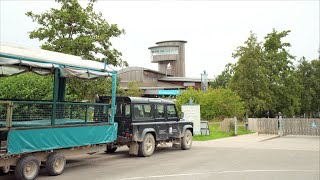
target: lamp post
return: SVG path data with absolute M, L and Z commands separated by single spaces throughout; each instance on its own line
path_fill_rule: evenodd
M 201 87 L 202 91 L 206 92 L 208 88 L 208 75 L 205 70 L 204 70 L 202 74 L 201 75 Z

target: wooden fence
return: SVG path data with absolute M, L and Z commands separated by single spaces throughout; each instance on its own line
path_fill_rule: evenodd
M 220 124 L 219 130 L 222 131 L 227 132 L 234 131 L 234 118 L 225 118 Z
M 256 122 L 257 124 L 257 132 L 260 134 L 278 134 L 278 119 L 272 118 L 259 118 L 259 120 L 258 118 Z
M 273 134 L 292 135 L 303 135 L 316 136 L 320 136 L 320 119 L 314 119 L 292 118 L 283 118 L 282 121 L 282 131 L 279 131 L 278 126 L 278 119 L 274 118 L 249 118 L 248 123 L 248 129 L 251 131 L 255 131 L 259 133 L 260 134 Z
M 257 124 L 258 120 L 257 118 L 249 118 L 248 121 L 248 130 L 254 132 L 258 132 L 258 122 Z
M 291 118 L 284 118 L 283 120 L 282 118 L 283 132 L 282 130 L 283 135 L 303 135 L 316 136 L 320 136 L 320 126 L 319 128 L 320 123 L 320 119 L 309 119 Z

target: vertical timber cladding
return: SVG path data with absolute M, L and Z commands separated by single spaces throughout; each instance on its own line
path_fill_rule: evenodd
M 156 46 L 153 47 L 149 47 L 150 50 L 161 48 L 174 48 L 174 47 L 178 48 L 178 54 L 175 56 L 178 58 L 174 59 L 172 55 L 166 54 L 157 55 L 152 57 L 151 61 L 154 63 L 158 63 L 158 71 L 159 71 L 165 74 L 172 75 L 178 77 L 185 77 L 185 43 L 187 43 L 187 41 L 178 40 L 174 40 L 172 41 L 165 41 L 157 42 L 158 47 Z M 172 68 L 168 71 L 167 66 L 170 62 Z
M 190 121 L 194 123 L 193 128 L 194 135 L 199 135 L 201 134 L 200 117 L 200 105 L 198 104 L 188 104 L 186 105 L 182 105 L 181 108 L 181 113 L 182 111 L 184 115 L 184 119 L 187 121 Z

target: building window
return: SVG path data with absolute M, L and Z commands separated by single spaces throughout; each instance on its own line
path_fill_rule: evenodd
M 151 54 L 152 56 L 161 55 L 177 55 L 178 53 L 178 47 L 161 47 L 157 48 L 153 50 L 151 50 Z

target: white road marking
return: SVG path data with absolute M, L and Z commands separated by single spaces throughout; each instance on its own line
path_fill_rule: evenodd
M 178 174 L 161 175 L 155 176 L 146 176 L 136 177 L 124 178 L 120 180 L 128 180 L 143 179 L 160 178 L 172 177 L 189 176 L 197 175 L 214 174 L 221 174 L 236 173 L 261 172 L 318 172 L 320 171 L 312 170 L 240 170 L 236 171 L 220 171 L 210 172 L 196 173 Z

